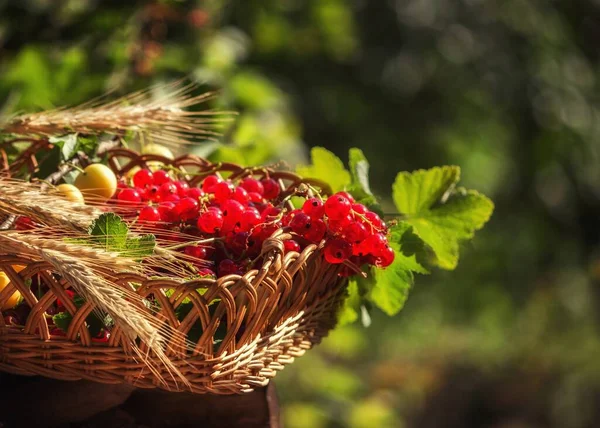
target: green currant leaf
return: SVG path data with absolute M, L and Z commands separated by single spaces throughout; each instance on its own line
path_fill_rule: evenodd
M 311 151 L 311 155 L 312 165 L 300 165 L 296 168 L 296 172 L 303 177 L 318 179 L 329 184 L 334 192 L 344 190 L 351 182 L 351 175 L 345 168 L 343 162 L 336 155 L 322 147 L 314 147 Z
M 409 291 L 413 284 L 414 280 L 414 276 L 412 272 L 404 266 L 404 260 L 396 254 L 396 257 L 393 263 L 385 269 L 372 268 L 370 275 L 372 279 L 372 288 L 368 296 L 368 299 L 387 314 L 391 316 L 399 312 L 402 308 L 408 296 Z
M 348 295 L 343 304 L 338 315 L 338 325 L 343 325 L 350 324 L 354 322 L 358 319 L 358 310 L 360 306 L 361 298 L 359 294 L 357 280 L 355 279 L 351 279 L 348 284 L 347 289 Z
M 404 269 L 423 274 L 428 274 L 429 272 L 418 260 L 419 256 L 426 250 L 423 242 L 418 236 L 414 234 L 413 228 L 408 222 L 400 221 L 395 225 L 391 226 L 389 239 L 390 245 L 394 250 L 395 254 L 395 261 L 399 261 Z
M 459 243 L 474 237 L 474 231 L 481 229 L 491 216 L 494 206 L 491 200 L 475 191 L 468 191 L 464 189 L 454 189 L 460 176 L 460 169 L 456 167 L 442 167 L 425 171 L 421 170 L 414 173 L 399 173 L 393 187 L 393 197 L 399 211 L 405 215 L 402 222 L 411 226 L 415 235 L 428 245 L 435 255 L 431 262 L 441 268 L 451 270 L 456 267 L 459 257 Z
M 105 213 L 96 218 L 87 231 L 94 239 L 95 243 L 99 245 L 105 250 L 111 252 L 116 252 L 125 257 L 131 257 L 137 259 L 141 259 L 152 254 L 155 248 L 155 235 L 149 234 L 140 236 L 130 237 L 127 224 L 117 215 L 113 213 Z
M 349 162 L 351 181 L 348 191 L 352 194 L 356 201 L 364 205 L 381 215 L 383 214 L 382 210 L 378 203 L 377 199 L 373 194 L 370 188 L 369 179 L 368 175 L 370 166 L 361 149 L 355 148 L 351 148 L 349 152 Z
M 397 176 L 393 188 L 393 199 L 398 210 L 402 213 L 408 215 L 418 214 L 430 209 L 433 205 L 441 200 L 445 194 L 452 190 L 460 178 L 460 168 L 456 166 L 446 166 L 442 167 L 436 167 L 429 170 L 419 170 L 412 173 L 406 172 L 400 172 Z
M 69 326 L 72 320 L 72 317 L 70 313 L 66 312 L 62 312 L 55 314 L 52 318 L 53 321 L 56 326 L 56 327 L 65 332 L 67 332 Z
M 126 239 L 125 250 L 121 252 L 121 254 L 128 257 L 132 257 L 136 259 L 142 259 L 142 258 L 153 254 L 155 248 L 156 242 L 154 234 L 148 234 L 137 237 L 131 238 Z
M 119 252 L 125 250 L 126 248 L 128 229 L 127 224 L 117 215 L 113 213 L 104 213 L 94 220 L 87 232 L 96 239 L 94 239 L 97 243 L 102 245 L 106 251 L 115 252 Z
M 72 158 L 76 154 L 78 146 L 78 137 L 77 133 L 76 133 L 55 137 L 50 137 L 49 142 L 56 146 L 58 146 L 60 149 L 61 156 L 63 160 L 68 160 Z

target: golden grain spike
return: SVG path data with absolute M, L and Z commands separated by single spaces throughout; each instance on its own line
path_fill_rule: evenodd
M 186 110 L 201 104 L 214 97 L 215 93 L 206 93 L 199 95 L 193 95 L 193 91 L 197 88 L 197 84 L 185 84 L 182 80 L 166 84 L 157 85 L 148 89 L 130 94 L 113 101 L 105 101 L 106 96 L 71 108 L 60 108 L 37 113 L 20 115 L 11 119 L 1 128 L 0 132 L 22 135 L 33 135 L 50 136 L 76 132 L 95 135 L 106 133 L 120 135 L 128 131 L 141 135 L 147 141 L 173 146 L 186 145 L 196 142 L 200 139 L 211 139 L 220 135 L 218 131 L 222 123 L 230 121 L 231 112 L 202 111 Z

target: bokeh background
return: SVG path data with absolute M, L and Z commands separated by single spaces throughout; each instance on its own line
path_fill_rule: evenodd
M 292 164 L 306 159 L 310 146 L 324 146 L 345 160 L 348 147 L 361 147 L 371 162 L 372 187 L 385 199 L 396 172 L 445 164 L 461 165 L 464 186 L 478 189 L 494 199 L 497 208 L 490 224 L 464 249 L 458 270 L 419 278 L 403 311 L 393 319 L 374 311 L 372 326 L 350 325 L 337 330 L 319 346 L 281 373 L 276 380 L 286 427 L 299 427 L 556 427 L 600 427 L 600 340 L 597 329 L 600 310 L 600 91 L 600 1 L 596 0 L 257 0 L 223 1 L 0 0 L 0 110 L 5 114 L 79 103 L 112 89 L 118 94 L 186 76 L 206 90 L 220 89 L 220 98 L 212 106 L 241 112 L 220 143 L 206 143 L 193 150 L 209 157 L 256 165 L 283 159 Z

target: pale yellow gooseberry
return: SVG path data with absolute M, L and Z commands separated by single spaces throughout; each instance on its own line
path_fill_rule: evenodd
M 102 164 L 91 164 L 85 168 L 83 172 L 79 174 L 75 180 L 74 184 L 81 192 L 85 199 L 109 199 L 114 195 L 117 189 L 117 178 L 110 168 Z
M 57 185 L 56 190 L 69 201 L 80 204 L 84 204 L 84 198 L 81 192 L 78 188 L 73 185 L 69 184 L 62 184 L 58 186 Z

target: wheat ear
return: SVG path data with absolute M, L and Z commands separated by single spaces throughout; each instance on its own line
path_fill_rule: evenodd
M 188 110 L 214 97 L 215 93 L 207 93 L 200 95 L 192 95 L 197 85 L 178 81 L 159 85 L 107 102 L 105 96 L 76 107 L 62 108 L 30 114 L 20 115 L 8 120 L 0 132 L 24 135 L 35 135 L 50 136 L 76 132 L 95 135 L 105 133 L 121 135 L 128 131 L 140 134 L 152 142 L 175 146 L 189 144 L 201 139 L 212 139 L 216 136 L 220 135 L 217 131 L 222 123 L 230 121 L 231 112 L 200 111 Z

